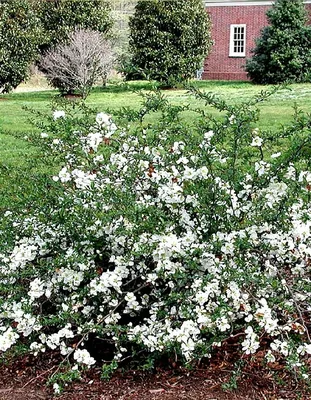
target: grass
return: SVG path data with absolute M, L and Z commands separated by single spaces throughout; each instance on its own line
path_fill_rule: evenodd
M 17 133 L 22 134 L 26 134 L 33 128 L 28 119 L 29 115 L 24 109 L 25 106 L 36 110 L 49 112 L 50 108 L 50 104 L 57 94 L 57 92 L 52 90 L 47 91 L 14 93 L 6 95 L 2 95 L 0 103 L 1 110 L 0 117 L 0 132 L 11 134 Z M 294 104 L 306 111 L 310 109 L 311 103 L 311 84 L 298 84 L 282 90 L 272 96 L 269 101 L 260 105 L 261 112 L 260 127 L 264 129 L 269 128 L 276 128 L 281 124 L 285 124 L 289 122 L 293 113 L 293 108 Z M 108 109 L 114 110 L 124 106 L 138 107 L 140 98 L 136 91 L 141 90 L 151 90 L 151 85 L 147 83 L 134 82 L 127 85 L 110 85 L 106 88 L 98 88 L 94 90 L 85 103 L 101 111 Z M 247 101 L 259 93 L 263 90 L 268 90 L 272 87 L 266 86 L 256 86 L 246 82 L 225 82 L 201 81 L 194 84 L 202 90 L 211 92 L 232 104 L 236 104 L 243 101 Z M 182 104 L 191 102 L 192 106 L 202 106 L 202 104 L 190 97 L 185 90 L 177 90 L 165 91 L 165 96 L 171 100 L 174 104 Z M 212 114 L 216 114 L 215 110 L 210 110 Z
M 0 99 L 0 167 L 0 206 L 4 207 L 10 206 L 16 199 L 17 187 L 11 183 L 15 180 L 14 175 L 21 173 L 26 159 L 35 156 L 35 149 L 21 139 L 35 129 L 30 121 L 30 113 L 25 108 L 51 113 L 51 104 L 57 95 L 57 91 L 49 90 L 36 91 L 46 87 L 41 81 L 37 84 L 32 82 L 30 86 L 24 85 L 21 92 L 2 95 Z M 283 89 L 273 95 L 267 102 L 260 104 L 261 115 L 258 126 L 265 130 L 277 130 L 279 126 L 289 124 L 294 112 L 293 108 L 295 104 L 304 111 L 310 110 L 311 104 L 311 84 L 297 84 L 291 86 L 287 89 Z M 138 108 L 141 100 L 138 90 L 146 91 L 152 88 L 151 84 L 144 82 L 135 82 L 127 85 L 115 83 L 109 85 L 105 88 L 95 88 L 85 103 L 99 111 L 114 110 L 127 106 Z M 194 84 L 203 91 L 211 92 L 233 105 L 242 102 L 246 102 L 262 91 L 271 89 L 270 87 L 256 86 L 248 82 L 231 82 L 201 81 Z M 191 107 L 202 107 L 203 103 L 194 99 L 183 89 L 164 91 L 165 96 L 177 105 L 192 103 Z M 190 112 L 185 115 L 188 121 L 194 117 Z M 211 114 L 217 115 L 218 111 L 209 109 Z

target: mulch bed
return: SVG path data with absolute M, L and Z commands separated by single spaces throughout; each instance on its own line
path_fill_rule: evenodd
M 82 99 L 82 95 L 80 94 L 66 94 L 62 96 L 64 98 L 68 100 L 74 101 L 76 100 L 80 100 Z
M 51 388 L 45 386 L 48 376 L 56 370 L 59 360 L 58 356 L 52 354 L 46 354 L 40 359 L 29 356 L 20 357 L 9 363 L 0 366 L 0 400 L 44 400 L 57 398 L 61 400 L 286 400 L 306 400 L 311 399 L 311 393 L 303 393 L 303 388 L 278 367 L 278 379 L 283 381 L 283 386 L 277 386 L 273 377 L 273 372 L 260 368 L 256 362 L 248 363 L 241 373 L 238 379 L 238 386 L 236 390 L 225 391 L 222 386 L 230 381 L 233 372 L 232 361 L 223 357 L 219 357 L 208 365 L 199 366 L 192 371 L 180 368 L 165 367 L 157 368 L 155 372 L 131 371 L 124 373 L 118 370 L 109 382 L 100 378 L 101 370 L 96 368 L 88 371 L 80 381 L 69 384 L 60 396 L 55 397 Z

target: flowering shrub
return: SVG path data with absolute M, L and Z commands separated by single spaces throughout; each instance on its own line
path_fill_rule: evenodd
M 311 172 L 308 151 L 311 143 L 310 124 L 307 117 L 297 113 L 292 125 L 276 134 L 260 132 L 255 126 L 258 116 L 256 105 L 266 95 L 246 104 L 232 107 L 210 95 L 194 92 L 198 98 L 224 112 L 219 120 L 206 116 L 206 110 L 196 110 L 197 117 L 191 125 L 184 121 L 184 112 L 189 106 L 175 107 L 157 92 L 145 95 L 144 103 L 139 111 L 122 109 L 113 119 L 105 113 L 80 115 L 69 109 L 55 110 L 38 141 L 48 158 L 56 158 L 61 167 L 51 180 L 51 190 L 55 190 L 55 200 L 21 217 L 6 213 L 7 228 L 1 232 L 4 244 L 1 255 L 0 350 L 4 352 L 20 342 L 36 355 L 50 349 L 59 351 L 77 369 L 99 363 L 116 368 L 119 363 L 141 352 L 149 353 L 153 359 L 167 353 L 186 363 L 213 356 L 213 349 L 232 336 L 240 337 L 240 354 L 254 354 L 260 350 L 265 351 L 267 363 L 280 359 L 304 378 L 308 377 L 308 359 L 311 352 L 310 329 L 311 263 L 310 204 Z M 270 153 L 277 140 L 283 141 L 284 151 Z M 155 111 L 157 118 L 148 118 Z M 14 232 L 14 241 L 7 239 Z

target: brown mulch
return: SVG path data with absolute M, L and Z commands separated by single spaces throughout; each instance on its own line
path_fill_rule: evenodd
M 255 363 L 244 369 L 238 381 L 238 389 L 231 391 L 224 391 L 222 385 L 229 382 L 232 372 L 232 363 L 224 360 L 218 363 L 198 367 L 192 371 L 179 368 L 159 368 L 153 373 L 130 371 L 123 374 L 118 370 L 110 381 L 100 379 L 100 369 L 92 369 L 85 375 L 81 381 L 69 384 L 60 396 L 55 397 L 51 388 L 45 386 L 47 378 L 57 369 L 58 357 L 51 354 L 39 360 L 31 356 L 21 357 L 7 365 L 0 365 L 0 400 L 44 400 L 56 398 L 60 400 L 286 400 L 306 400 L 311 399 L 311 394 L 302 394 L 302 388 L 292 379 L 287 379 L 285 373 L 281 376 L 286 385 L 277 386 L 270 370 L 259 369 Z
M 80 100 L 82 99 L 82 95 L 80 94 L 66 94 L 62 96 L 64 97 L 62 98 L 66 98 L 68 100 Z

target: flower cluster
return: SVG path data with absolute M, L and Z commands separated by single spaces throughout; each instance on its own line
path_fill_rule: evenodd
M 51 348 L 80 365 L 90 366 L 104 359 L 91 348 L 94 337 L 101 339 L 103 347 L 113 342 L 114 361 L 128 357 L 132 342 L 150 352 L 174 353 L 187 362 L 195 358 L 211 357 L 216 343 L 221 343 L 231 336 L 238 334 L 241 352 L 254 355 L 260 347 L 264 336 L 268 362 L 280 356 L 303 365 L 311 352 L 307 320 L 310 316 L 311 218 L 310 194 L 311 176 L 308 161 L 298 154 L 306 140 L 304 132 L 295 129 L 295 139 L 284 153 L 271 156 L 268 143 L 252 127 L 254 113 L 244 105 L 233 110 L 228 105 L 228 114 L 223 123 L 211 120 L 182 128 L 167 104 L 160 101 L 155 93 L 152 103 L 149 98 L 144 107 L 151 103 L 154 111 L 157 100 L 163 121 L 152 125 L 135 121 L 121 129 L 104 113 L 98 114 L 88 128 L 66 125 L 67 135 L 58 136 L 55 130 L 39 137 L 54 153 L 62 153 L 64 163 L 53 179 L 57 189 L 54 201 L 14 223 L 15 244 L 0 255 L 0 283 L 7 288 L 0 305 L 0 351 L 6 351 L 20 339 L 29 338 L 29 348 L 35 355 Z M 63 111 L 54 111 L 55 124 L 70 118 Z

